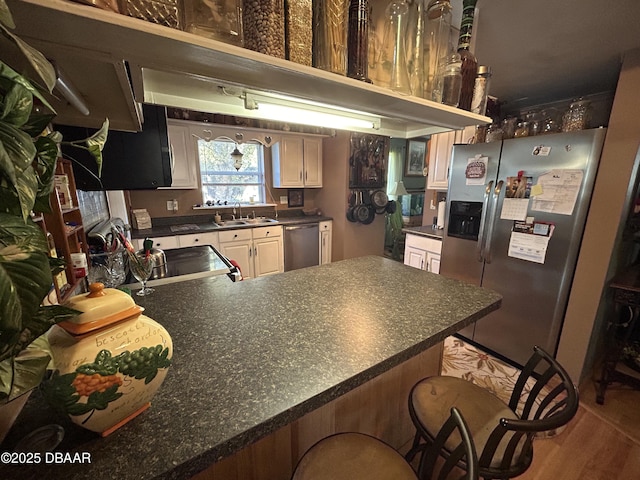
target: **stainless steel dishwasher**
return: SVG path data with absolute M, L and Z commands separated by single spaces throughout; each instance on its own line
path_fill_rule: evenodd
M 284 253 L 285 271 L 293 270 L 319 264 L 319 223 L 309 223 L 284 226 Z

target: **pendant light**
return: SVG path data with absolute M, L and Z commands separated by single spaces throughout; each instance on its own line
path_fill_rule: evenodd
M 241 168 L 242 164 L 243 153 L 239 151 L 238 147 L 237 143 L 233 151 L 230 155 L 231 159 L 233 160 L 233 164 L 235 168 L 237 171 Z

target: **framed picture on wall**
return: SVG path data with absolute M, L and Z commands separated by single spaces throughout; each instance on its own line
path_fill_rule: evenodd
M 304 189 L 288 189 L 288 208 L 297 207 L 304 207 Z
M 423 176 L 423 170 L 426 164 L 426 150 L 427 142 L 420 140 L 408 140 L 407 153 L 405 161 L 405 176 Z

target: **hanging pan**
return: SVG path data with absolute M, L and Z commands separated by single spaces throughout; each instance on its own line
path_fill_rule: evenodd
M 357 221 L 355 217 L 356 199 L 355 193 L 352 190 L 350 193 L 346 215 L 347 220 L 350 222 L 355 222 Z

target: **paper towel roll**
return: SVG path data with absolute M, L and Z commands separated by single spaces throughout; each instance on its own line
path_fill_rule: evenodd
M 446 203 L 445 201 L 441 201 L 438 205 L 437 223 L 436 228 L 441 229 L 445 228 L 444 227 L 445 217 L 445 211 Z

